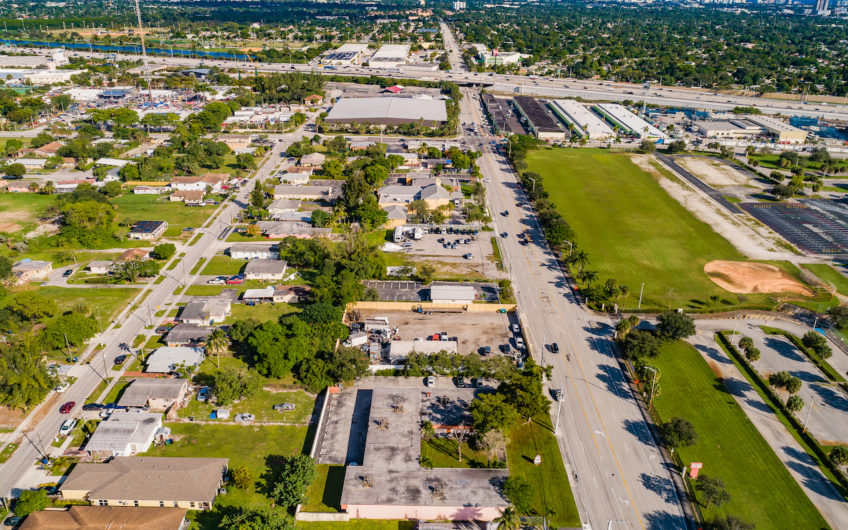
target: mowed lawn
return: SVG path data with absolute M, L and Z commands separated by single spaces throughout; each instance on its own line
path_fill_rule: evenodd
M 792 527 L 810 529 L 828 528 L 827 524 L 772 450 L 701 355 L 689 343 L 678 342 L 664 345 L 660 356 L 648 362 L 661 370 L 660 394 L 654 398 L 654 403 L 664 422 L 676 416 L 690 421 L 698 433 L 697 445 L 678 449 L 678 453 L 684 463 L 703 462 L 702 473 L 723 481 L 732 500 L 721 507 L 702 508 L 707 521 L 725 515 L 734 515 L 761 528 L 784 528 L 790 520 Z
M 696 309 L 710 303 L 709 297 L 714 294 L 734 304 L 739 302 L 738 296 L 721 289 L 708 278 L 703 270 L 704 264 L 715 259 L 742 261 L 746 260 L 732 245 L 695 217 L 664 191 L 654 178 L 635 165 L 626 154 L 617 154 L 598 149 L 542 149 L 528 153 L 528 170 L 541 175 L 551 200 L 574 230 L 577 243 L 589 256 L 589 269 L 598 271 L 598 280 L 602 285 L 609 277 L 630 288 L 630 295 L 620 303 L 626 308 L 636 308 L 641 284 L 645 283 L 642 309 L 665 309 L 670 306 Z M 769 303 L 764 295 L 746 295 L 745 304 Z
M 808 270 L 823 280 L 830 282 L 834 285 L 838 293 L 848 297 L 848 279 L 828 264 L 803 264 L 802 267 Z
M 118 208 L 117 221 L 128 219 L 133 221 L 148 220 L 160 220 L 167 221 L 169 225 L 165 235 L 170 238 L 180 235 L 183 228 L 195 228 L 200 227 L 218 206 L 214 205 L 202 206 L 187 206 L 181 202 L 170 202 L 167 198 L 154 195 L 137 195 L 130 193 L 125 194 L 111 200 Z

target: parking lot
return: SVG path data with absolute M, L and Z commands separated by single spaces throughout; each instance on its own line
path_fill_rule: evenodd
M 420 258 L 426 261 L 431 260 L 443 264 L 452 264 L 485 277 L 490 278 L 497 278 L 502 276 L 495 263 L 491 237 L 496 235 L 492 232 L 480 232 L 476 235 L 436 234 L 426 234 L 419 240 L 409 240 L 405 242 L 404 253 L 413 257 L 413 260 Z
M 748 213 L 777 232 L 805 253 L 833 256 L 838 255 L 848 256 L 848 204 L 845 200 L 836 201 L 817 199 L 810 199 L 792 203 L 777 203 L 773 204 L 757 203 L 744 203 L 739 205 Z
M 365 286 L 376 291 L 380 301 L 394 301 L 423 302 L 430 301 L 430 288 L 420 283 L 412 281 L 384 281 L 370 280 L 364 282 Z M 463 282 L 462 285 L 475 287 L 478 301 L 499 302 L 499 289 L 496 283 Z
M 511 324 L 518 322 L 513 313 L 443 313 L 421 314 L 410 311 L 358 310 L 362 318 L 385 317 L 389 319 L 389 326 L 398 328 L 398 335 L 403 341 L 430 336 L 436 333 L 444 332 L 451 337 L 457 337 L 459 353 L 477 352 L 481 348 L 489 346 L 494 354 L 498 352 L 501 345 L 508 343 L 514 351 L 515 343 L 513 335 L 509 328 Z

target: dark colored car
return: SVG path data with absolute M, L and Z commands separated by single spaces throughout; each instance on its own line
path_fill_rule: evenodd
M 88 403 L 84 405 L 83 404 L 82 410 L 85 411 L 96 411 L 104 409 L 105 407 L 104 405 L 97 403 Z
M 8 527 L 16 527 L 20 525 L 24 518 L 25 517 L 16 516 L 12 516 L 7 518 L 4 520 L 4 525 Z
M 65 403 L 60 407 L 59 412 L 63 414 L 67 414 L 71 412 L 75 405 L 75 402 L 71 401 Z
M 555 354 L 559 352 L 559 348 L 557 343 L 551 343 L 550 346 L 550 351 Z
M 120 365 L 124 363 L 127 359 L 128 355 L 123 354 L 116 357 L 115 357 L 114 361 L 113 361 L 115 365 Z
M 73 274 L 73 270 L 71 269 L 67 269 L 69 270 L 65 270 L 62 275 L 64 277 L 68 277 L 72 275 Z

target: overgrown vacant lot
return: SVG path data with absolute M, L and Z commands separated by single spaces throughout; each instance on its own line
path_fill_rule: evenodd
M 720 507 L 701 508 L 708 520 L 728 514 L 737 516 L 759 528 L 783 528 L 789 520 L 798 528 L 821 529 L 828 525 L 747 417 L 736 401 L 700 354 L 688 343 L 681 341 L 664 345 L 661 355 L 648 363 L 661 370 L 660 394 L 654 398 L 654 403 L 664 422 L 674 417 L 681 417 L 692 423 L 699 437 L 695 445 L 678 449 L 683 462 L 703 462 L 702 473 L 722 480 L 731 498 L 728 503 Z
M 598 281 L 602 283 L 611 277 L 630 288 L 630 295 L 620 303 L 626 308 L 636 308 L 641 284 L 645 283 L 642 309 L 686 308 L 719 310 L 739 306 L 772 306 L 772 301 L 764 294 L 737 295 L 721 289 L 705 275 L 704 263 L 714 260 L 742 261 L 747 260 L 731 244 L 694 216 L 664 191 L 654 178 L 632 162 L 627 154 L 613 153 L 599 149 L 540 149 L 527 154 L 528 170 L 541 175 L 551 200 L 574 230 L 577 246 L 589 254 L 588 268 L 598 272 Z

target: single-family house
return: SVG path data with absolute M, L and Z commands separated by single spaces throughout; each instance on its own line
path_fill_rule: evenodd
M 205 358 L 203 349 L 196 347 L 160 347 L 147 357 L 145 372 L 150 373 L 170 373 L 182 368 L 187 368 L 191 370 L 199 365 Z
M 183 202 L 188 206 L 202 206 L 205 194 L 205 191 L 201 190 L 178 190 L 170 195 L 170 201 L 179 201 Z
M 56 155 L 58 150 L 64 145 L 58 141 L 54 141 L 33 149 L 33 154 L 44 157 L 50 157 Z
M 22 180 L 14 180 L 12 181 L 8 181 L 7 190 L 12 193 L 26 193 L 31 192 L 31 187 L 35 184 L 34 188 L 36 191 L 42 187 L 42 181 Z
M 283 239 L 287 237 L 294 237 L 303 239 L 307 238 L 324 237 L 328 237 L 332 234 L 332 229 L 314 227 L 307 223 L 300 222 L 278 221 L 261 221 L 256 223 L 260 228 L 266 237 L 274 239 Z
M 71 505 L 66 509 L 56 509 L 36 511 L 26 517 L 20 527 L 21 530 L 89 530 L 100 529 L 145 530 L 152 528 L 159 530 L 183 530 L 186 525 L 186 508 L 167 508 L 157 507 Z
M 100 457 L 129 456 L 135 453 L 144 452 L 150 448 L 156 433 L 162 426 L 162 414 L 137 410 L 125 410 L 117 409 L 105 420 L 101 422 L 84 447 L 90 455 Z
M 76 190 L 80 184 L 86 184 L 95 185 L 96 181 L 92 179 L 71 179 L 69 180 L 56 181 L 54 184 L 55 192 L 58 193 L 70 193 Z
M 164 186 L 150 186 L 144 185 L 142 186 L 136 186 L 132 189 L 133 194 L 156 195 L 164 193 L 169 190 Z
M 307 300 L 312 289 L 308 286 L 302 285 L 288 285 L 286 286 L 276 286 L 273 295 L 273 302 L 278 303 L 291 303 L 289 304 L 299 303 Z
M 269 303 L 274 301 L 275 286 L 266 286 L 268 287 L 257 289 L 248 289 L 243 293 L 242 298 L 243 302 L 250 305 L 260 303 Z
M 272 216 L 277 215 L 295 212 L 297 212 L 301 205 L 301 200 L 283 199 L 279 199 L 273 201 L 267 208 L 268 213 Z
M 385 207 L 384 209 L 387 213 L 387 220 L 383 227 L 390 229 L 406 224 L 408 215 L 408 211 L 407 207 L 399 204 L 396 204 Z
M 34 281 L 47 279 L 52 271 L 52 263 L 47 261 L 25 259 L 17 262 L 13 264 L 11 272 L 16 278 L 16 284 L 25 284 Z
M 300 166 L 306 167 L 319 168 L 322 166 L 326 159 L 326 155 L 316 152 L 302 156 L 300 160 Z
M 168 223 L 165 221 L 137 221 L 130 230 L 128 237 L 131 239 L 152 241 L 160 238 L 164 234 L 168 227 Z
M 334 201 L 341 193 L 341 189 L 337 190 L 330 186 L 306 185 L 279 185 L 274 187 L 273 197 L 275 200 L 280 199 L 296 199 L 314 201 L 322 200 L 327 201 Z
M 309 105 L 321 105 L 324 100 L 323 96 L 316 94 L 312 94 L 305 97 L 304 100 L 304 104 Z
M 275 259 L 279 257 L 279 245 L 271 243 L 236 243 L 229 247 L 227 251 L 232 259 Z
M 40 170 L 44 169 L 46 163 L 46 159 L 26 158 L 17 158 L 15 162 L 23 165 L 27 172 Z
M 281 280 L 287 268 L 287 262 L 279 259 L 252 259 L 246 265 L 244 271 L 245 279 L 250 280 Z
M 231 308 L 230 301 L 226 299 L 216 298 L 210 299 L 196 299 L 187 303 L 177 318 L 178 322 L 209 326 L 216 322 L 221 322 L 226 319 L 230 312 Z
M 142 248 L 131 248 L 121 253 L 116 260 L 118 262 L 124 262 L 136 260 L 144 260 L 148 259 L 149 255 L 149 250 Z
M 204 344 L 213 331 L 213 328 L 201 326 L 193 323 L 179 323 L 170 330 L 165 337 L 164 341 L 167 346 L 195 346 Z
M 280 175 L 281 182 L 296 185 L 305 185 L 309 183 L 309 180 L 312 176 L 314 172 L 314 168 L 310 167 L 295 166 L 287 169 L 286 172 Z
M 178 378 L 141 378 L 133 380 L 124 390 L 118 402 L 118 406 L 132 408 L 146 408 L 152 412 L 163 412 L 179 401 L 188 393 L 188 379 Z
M 75 466 L 61 486 L 60 492 L 64 500 L 89 500 L 94 506 L 115 506 L 168 507 L 205 510 L 211 509 L 227 471 L 228 458 L 134 457 L 117 457 L 105 463 L 80 463 Z
M 92 261 L 87 265 L 87 269 L 93 274 L 108 274 L 111 270 L 113 266 L 113 262 L 106 260 L 100 260 L 96 261 Z
M 218 193 L 222 192 L 224 187 L 229 180 L 230 176 L 224 173 L 207 173 L 199 176 L 188 176 L 172 177 L 170 184 L 170 189 L 178 191 L 204 191 L 211 190 L 212 193 Z

